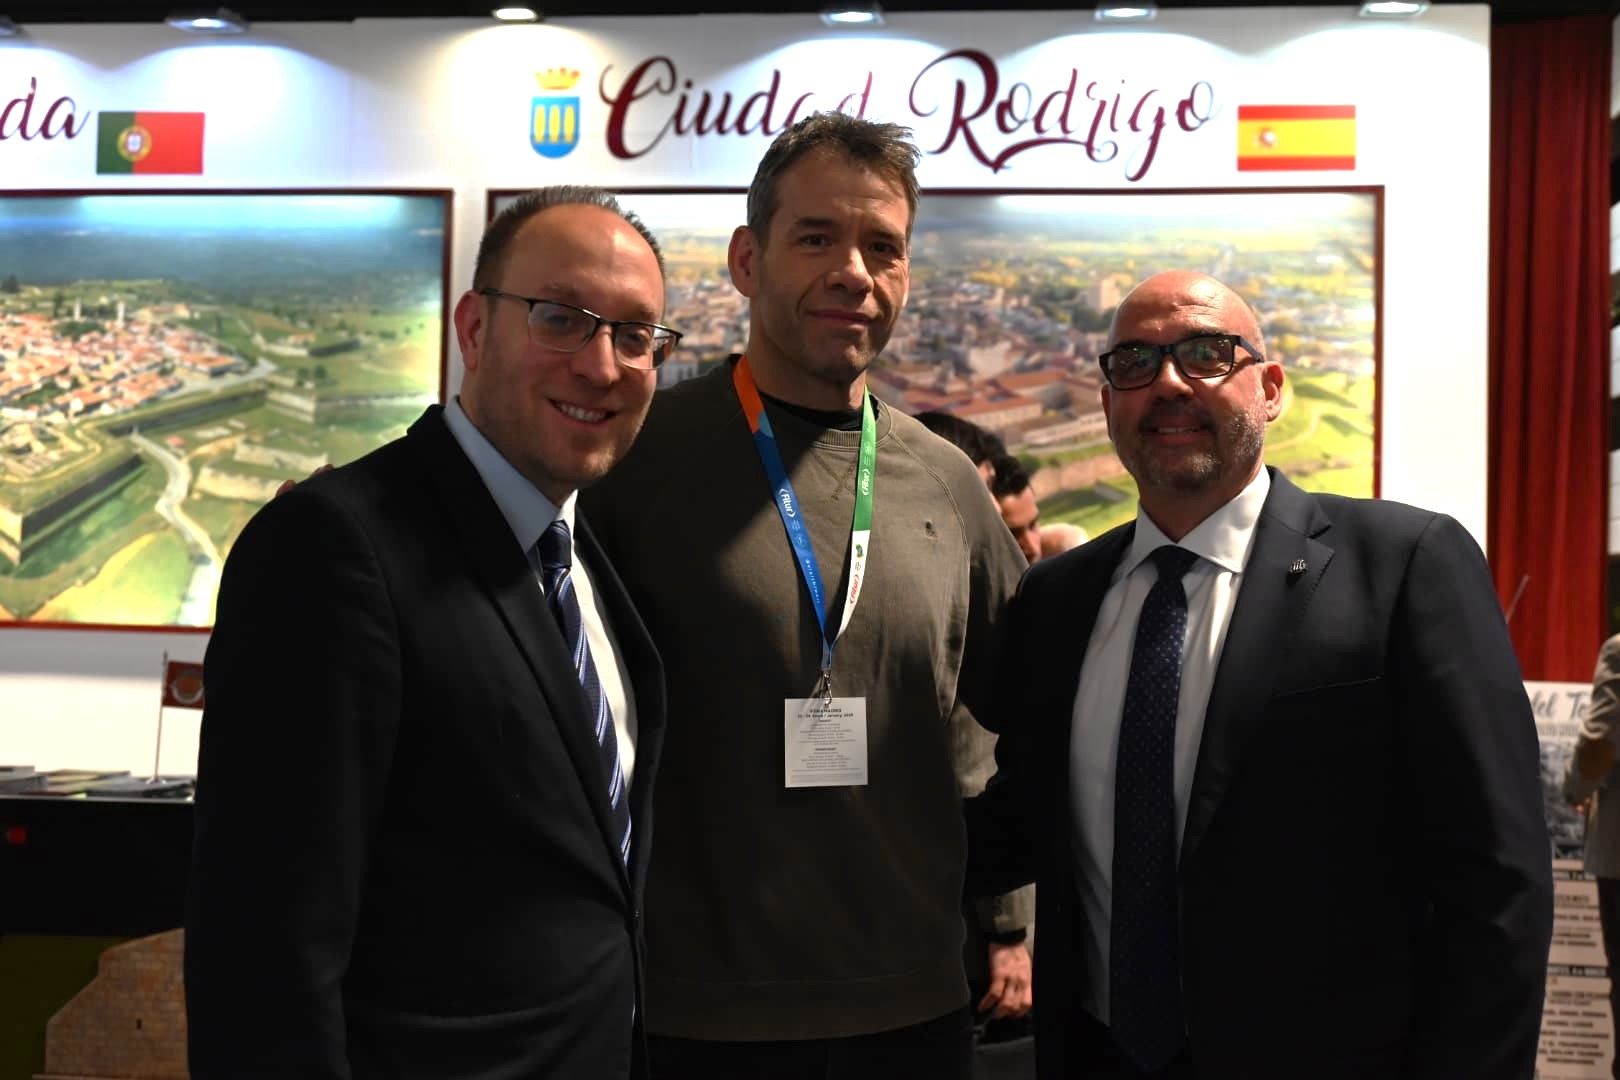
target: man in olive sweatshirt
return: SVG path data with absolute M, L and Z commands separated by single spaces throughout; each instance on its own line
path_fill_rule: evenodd
M 748 223 L 733 234 L 728 261 L 735 285 L 752 303 L 746 354 L 656 397 L 642 434 L 622 465 L 580 498 L 666 661 L 669 723 L 655 807 L 659 827 L 646 891 L 647 1017 L 655 1078 L 969 1077 L 971 1021 L 961 960 L 964 832 L 946 728 L 986 704 L 999 650 L 1000 618 L 1026 565 L 974 468 L 960 452 L 866 393 L 865 371 L 886 343 L 907 296 L 917 153 L 902 128 L 824 113 L 789 128 L 767 152 L 748 195 Z

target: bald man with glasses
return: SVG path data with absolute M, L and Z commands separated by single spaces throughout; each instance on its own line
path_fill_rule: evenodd
M 1101 364 L 1110 437 L 1141 493 L 1138 518 L 1077 550 L 1034 565 L 1013 601 L 994 718 L 1002 723 L 997 777 L 970 809 L 970 887 L 996 893 L 1037 878 L 1037 1048 L 1041 1080 L 1262 1080 L 1273 1078 L 1529 1080 L 1534 1067 L 1551 922 L 1551 880 L 1533 720 L 1487 567 L 1476 544 L 1452 518 L 1399 504 L 1306 493 L 1261 462 L 1267 426 L 1282 413 L 1284 377 L 1247 302 L 1208 275 L 1177 271 L 1149 277 L 1120 304 Z

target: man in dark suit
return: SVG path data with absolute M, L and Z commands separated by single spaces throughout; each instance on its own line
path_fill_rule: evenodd
M 664 303 L 662 260 L 650 234 L 603 191 L 555 187 L 522 199 L 490 225 L 454 319 L 466 371 L 458 400 L 428 410 L 398 441 L 274 500 L 245 528 L 227 563 L 205 667 L 206 692 L 185 962 L 192 1076 L 531 1078 L 644 1076 L 640 895 L 651 834 L 650 793 L 665 724 L 661 664 L 646 631 L 574 503 L 577 489 L 596 480 L 625 452 L 644 420 L 659 363 L 680 336 L 657 325 Z
M 1030 570 L 1013 605 L 999 701 L 1001 773 L 969 811 L 971 888 L 992 892 L 1038 878 L 1037 1041 L 1040 1077 L 1266 1079 L 1529 1078 L 1533 1070 L 1551 925 L 1550 859 L 1540 808 L 1536 734 L 1516 663 L 1480 549 L 1453 519 L 1399 504 L 1307 494 L 1261 463 L 1265 428 L 1283 409 L 1283 376 L 1247 303 L 1212 277 L 1178 271 L 1149 278 L 1120 305 L 1102 362 L 1110 436 L 1141 492 L 1137 521 Z

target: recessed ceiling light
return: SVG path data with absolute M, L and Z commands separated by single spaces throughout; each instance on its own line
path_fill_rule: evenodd
M 1097 21 L 1112 22 L 1143 21 L 1152 19 L 1157 14 L 1157 5 L 1151 0 L 1142 0 L 1135 3 L 1102 3 L 1096 8 L 1094 16 Z
M 10 17 L 0 16 L 0 37 L 14 37 L 21 35 L 21 29 Z
M 1361 17 L 1380 18 L 1396 18 L 1413 17 L 1421 14 L 1429 8 L 1428 0 L 1372 0 L 1363 4 L 1359 13 Z
M 537 22 L 540 18 L 539 14 L 534 8 L 513 6 L 511 7 L 501 7 L 490 12 L 495 19 L 505 22 Z
M 176 29 L 191 33 L 204 34 L 239 34 L 248 30 L 248 22 L 239 14 L 227 8 L 222 7 L 212 12 L 187 11 L 171 14 L 165 20 L 168 25 Z
M 821 20 L 826 25 L 840 27 L 869 26 L 881 26 L 884 22 L 881 8 L 876 2 L 867 4 L 848 4 L 825 8 L 820 13 Z

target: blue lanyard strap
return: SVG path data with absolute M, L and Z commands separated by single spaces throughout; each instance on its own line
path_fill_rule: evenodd
M 797 498 L 781 456 L 775 435 L 744 355 L 733 368 L 733 382 L 773 493 L 775 505 L 794 553 L 821 631 L 822 653 L 821 674 L 818 690 L 826 697 L 831 698 L 830 676 L 835 646 L 850 621 L 865 580 L 865 565 L 869 559 L 875 465 L 876 422 L 869 392 L 863 392 L 860 452 L 851 535 L 849 589 L 838 628 L 830 632 L 827 624 L 824 585 Z

